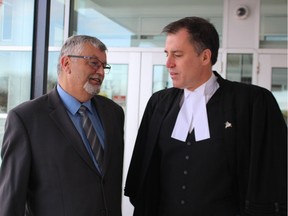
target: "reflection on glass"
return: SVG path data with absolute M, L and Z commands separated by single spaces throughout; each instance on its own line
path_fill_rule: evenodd
M 0 78 L 1 82 L 0 87 L 0 113 L 7 113 L 10 109 L 23 102 L 30 99 L 31 75 L 31 52 L 2 51 L 0 54 L 0 66 L 1 64 L 0 73 Z
M 252 82 L 252 71 L 253 55 L 251 54 L 228 54 L 227 57 L 227 66 L 226 77 L 228 80 L 241 82 L 244 83 L 251 84 Z
M 34 0 L 23 0 L 19 1 L 15 0 L 2 0 L 0 6 L 0 46 L 31 46 L 32 42 L 33 34 L 33 27 L 34 5 Z
M 0 113 L 7 113 L 8 95 L 8 77 L 3 76 L 2 78 L 1 76 L 0 83 Z
M 105 75 L 104 81 L 101 87 L 101 90 L 100 95 L 102 95 L 106 97 L 111 99 L 120 105 L 124 110 L 125 112 L 126 108 L 126 98 L 127 94 L 128 76 L 128 65 L 126 64 L 109 64 L 111 65 L 111 69 L 109 73 Z
M 287 49 L 287 43 L 288 39 L 287 30 L 287 0 L 283 1 L 277 1 L 277 3 L 274 1 L 261 1 L 260 14 L 260 39 L 259 37 L 260 43 L 260 48 L 272 48 Z
M 191 16 L 191 9 L 194 5 L 193 1 L 186 1 L 185 4 L 179 4 L 174 1 L 165 2 L 165 8 L 167 8 L 159 13 L 156 4 L 159 8 L 159 2 L 155 1 L 148 2 L 144 0 L 136 1 L 124 1 L 90 0 L 75 0 L 71 2 L 73 9 L 73 17 L 70 21 L 71 25 L 71 35 L 82 34 L 86 34 L 97 37 L 109 47 L 164 47 L 165 36 L 161 35 L 162 28 L 171 22 L 187 16 Z M 223 4 L 218 1 L 217 4 L 211 2 L 209 6 L 211 10 L 215 11 L 212 16 L 205 17 L 214 24 L 220 35 L 220 42 L 222 41 L 223 11 Z M 207 11 L 207 4 L 202 5 L 198 5 L 203 11 Z M 175 11 L 175 5 L 177 5 L 178 10 Z
M 50 11 L 50 17 L 49 36 L 49 46 L 62 46 L 64 38 L 64 24 L 65 0 L 51 0 Z
M 4 127 L 7 115 L 8 114 L 1 114 L 0 112 L 0 145 L 1 143 L 0 147 L 0 151 L 1 151 L 1 147 L 3 139 L 4 133 Z M 1 165 L 1 156 L 0 158 L 0 167 Z
M 21 103 L 30 99 L 31 77 L 31 57 L 32 53 L 30 52 L 0 51 L 0 66 L 1 64 L 0 71 L 0 143 L 2 143 L 3 136 L 4 132 L 4 126 L 6 119 L 7 114 L 9 110 Z
M 12 9 L 13 9 L 11 5 L 7 4 L 3 7 L 3 14 L 4 12 L 3 21 L 3 32 L 2 36 L 3 40 L 11 40 L 12 38 Z
M 49 59 L 48 63 L 48 67 L 47 84 L 47 92 L 48 92 L 54 88 L 56 86 L 57 82 L 57 75 L 58 77 L 57 70 L 57 66 L 58 62 L 59 52 L 54 51 L 50 51 L 49 54 L 48 59 Z
M 272 79 L 271 84 L 272 82 L 271 89 L 271 90 L 277 101 L 279 105 L 287 124 L 288 113 L 287 108 L 288 110 L 288 101 L 287 82 L 287 78 L 288 68 L 272 68 Z
M 0 77 L 0 147 L 1 145 L 4 133 L 4 127 L 7 114 L 5 113 L 7 113 L 8 95 L 8 77 Z M 0 160 L 0 165 L 1 163 L 1 158 Z
M 0 149 L 3 138 L 4 130 L 4 126 L 8 111 L 21 103 L 30 99 L 31 77 L 31 71 L 33 27 L 34 6 L 35 0 L 2 0 L 0 4 Z
M 152 91 L 153 93 L 160 90 L 172 87 L 172 81 L 169 74 L 168 70 L 165 65 L 154 65 L 153 68 L 153 87 Z
M 118 47 L 120 46 L 129 47 L 131 44 L 131 37 L 135 34 L 126 27 L 113 20 L 99 12 L 99 5 L 96 4 L 96 2 L 79 0 L 74 0 L 74 12 L 73 17 L 75 18 L 70 21 L 73 21 L 72 26 L 73 32 L 70 33 L 76 35 L 83 34 L 94 36 L 100 39 L 104 43 L 108 46 Z
M 60 50 L 64 42 L 64 27 L 65 5 L 65 0 L 53 0 L 51 1 L 50 12 L 50 24 L 49 29 L 50 27 L 49 36 L 49 48 L 53 47 L 56 47 L 56 50 Z M 55 51 L 55 48 L 52 52 L 51 49 L 48 54 L 48 62 L 47 83 L 47 92 L 48 92 L 56 86 L 57 82 L 57 65 L 58 61 L 59 51 Z

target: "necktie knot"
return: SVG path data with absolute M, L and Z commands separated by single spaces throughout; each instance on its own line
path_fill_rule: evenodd
M 83 105 L 81 105 L 78 111 L 81 116 L 87 115 L 86 114 L 86 110 L 87 110 L 85 106 Z

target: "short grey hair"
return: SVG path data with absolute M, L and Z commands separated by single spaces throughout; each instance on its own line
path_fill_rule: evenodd
M 58 75 L 60 74 L 61 70 L 61 59 L 63 56 L 72 55 L 79 55 L 82 51 L 85 43 L 89 43 L 93 46 L 97 48 L 101 51 L 103 52 L 107 51 L 107 48 L 105 44 L 97 38 L 95 37 L 84 35 L 75 35 L 68 38 L 63 45 L 60 52 L 58 60 L 57 71 Z

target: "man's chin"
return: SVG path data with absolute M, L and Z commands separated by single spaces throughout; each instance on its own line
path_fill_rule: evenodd
M 100 90 L 100 87 L 102 86 L 95 86 L 97 87 L 90 85 L 92 84 L 87 84 L 87 82 L 84 86 L 85 91 L 91 95 L 95 95 L 99 94 Z
M 88 93 L 94 96 L 95 95 L 99 94 L 100 90 L 101 89 L 94 89 L 96 90 L 88 91 L 87 90 Z

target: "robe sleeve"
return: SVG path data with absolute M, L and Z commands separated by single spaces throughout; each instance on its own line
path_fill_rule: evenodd
M 137 198 L 140 187 L 143 174 L 142 175 L 143 167 L 143 163 L 145 159 L 146 145 L 148 137 L 148 133 L 151 119 L 155 105 L 155 99 L 152 98 L 151 97 L 146 106 L 141 122 L 138 132 L 130 164 L 128 172 L 124 191 L 124 195 L 129 197 L 130 199 L 131 204 L 135 206 L 136 198 Z
M 246 191 L 243 191 L 241 216 L 270 216 L 287 215 L 287 131 L 287 126 L 277 103 L 271 92 L 265 89 L 256 89 L 252 90 L 251 104 L 248 116 L 251 125 L 246 125 L 250 130 L 243 134 L 239 133 L 237 137 L 241 140 L 247 139 L 238 137 L 242 136 L 249 137 L 248 146 L 249 151 L 246 164 L 248 164 L 245 179 L 239 177 L 243 181 L 238 183 Z M 247 143 L 239 143 L 242 145 L 247 145 Z M 238 158 L 243 156 L 238 153 Z M 241 162 L 241 158 L 237 159 Z

